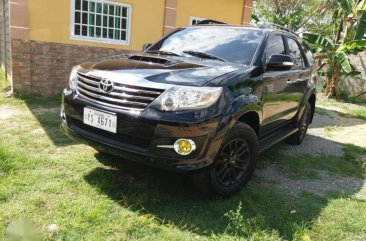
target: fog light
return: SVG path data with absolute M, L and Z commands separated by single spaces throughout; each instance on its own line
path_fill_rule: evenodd
M 178 139 L 174 144 L 174 149 L 178 154 L 183 155 L 188 155 L 193 152 L 196 148 L 196 144 L 192 140 L 188 139 Z

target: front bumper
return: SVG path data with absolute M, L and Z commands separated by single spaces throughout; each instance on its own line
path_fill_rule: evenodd
M 91 146 L 100 151 L 106 152 L 120 157 L 126 159 L 151 165 L 161 168 L 180 172 L 191 171 L 203 168 L 209 165 L 214 161 L 222 141 L 222 135 L 217 133 L 217 129 L 219 118 L 214 116 L 220 114 L 216 111 L 205 111 L 204 114 L 200 111 L 188 113 L 175 114 L 148 109 L 139 114 L 113 109 L 87 101 L 79 97 L 73 92 L 66 90 L 63 92 L 61 113 L 62 121 L 61 128 L 65 134 L 73 139 Z M 84 107 L 94 108 L 102 111 L 106 111 L 116 113 L 117 117 L 117 134 L 111 133 L 83 124 L 83 113 Z M 157 146 L 173 145 L 176 140 L 182 138 L 188 138 L 196 142 L 197 149 L 187 156 L 182 156 L 178 154 L 171 148 L 161 148 Z

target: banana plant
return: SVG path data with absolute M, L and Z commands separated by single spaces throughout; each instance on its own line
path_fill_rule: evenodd
M 348 55 L 351 54 L 356 54 L 366 50 L 366 40 L 362 40 L 366 30 L 366 0 L 357 1 L 355 0 L 338 0 L 339 8 L 335 13 L 336 17 L 338 17 L 335 22 L 335 27 L 338 27 L 338 31 L 333 40 L 316 34 L 306 33 L 302 36 L 314 47 L 315 45 L 318 58 L 322 60 L 321 66 L 327 66 L 326 70 L 321 72 L 325 75 L 324 91 L 324 95 L 328 97 L 338 96 L 338 85 L 339 79 L 343 76 L 351 76 L 357 74 L 359 74 L 351 64 Z

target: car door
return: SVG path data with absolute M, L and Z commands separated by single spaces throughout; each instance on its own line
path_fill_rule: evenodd
M 297 98 L 296 99 L 292 96 L 298 90 L 293 86 L 294 77 L 293 79 L 294 74 L 297 70 L 289 69 L 291 70 L 267 70 L 264 74 L 264 85 L 262 101 L 263 109 L 263 127 L 261 128 L 261 132 L 271 131 L 287 122 L 296 114 Z M 278 33 L 272 33 L 268 38 L 264 57 L 266 63 L 273 54 L 284 54 L 288 53 L 286 46 L 285 37 Z
M 309 64 L 305 57 L 303 49 L 299 43 L 295 38 L 287 37 L 286 38 L 288 49 L 288 53 L 292 58 L 295 64 L 293 68 L 293 75 L 291 79 L 291 84 L 293 92 L 292 97 L 296 103 L 293 107 L 295 111 L 295 115 L 297 111 L 307 86 L 308 81 L 310 81 L 311 75 L 311 69 Z

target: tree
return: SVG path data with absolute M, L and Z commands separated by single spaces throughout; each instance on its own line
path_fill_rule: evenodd
M 304 32 L 306 31 L 329 36 L 333 34 L 331 26 L 332 26 L 333 14 L 334 10 L 337 6 L 336 0 L 309 0 L 305 1 L 301 0 L 260 0 L 256 2 L 255 14 L 261 20 L 275 23 L 286 27 L 296 32 Z
M 323 62 L 322 66 L 328 66 L 323 72 L 325 79 L 324 94 L 328 97 L 332 97 L 338 95 L 338 85 L 339 79 L 343 76 L 348 76 L 358 74 L 354 67 L 352 66 L 348 57 L 349 54 L 356 54 L 366 49 L 366 40 L 362 40 L 366 29 L 366 0 L 359 1 L 351 0 L 337 0 L 339 8 L 335 10 L 333 18 L 333 29 L 337 29 L 336 33 L 333 37 L 333 39 L 323 36 L 315 34 L 307 33 L 304 34 L 304 38 L 311 44 L 316 47 L 317 55 Z

